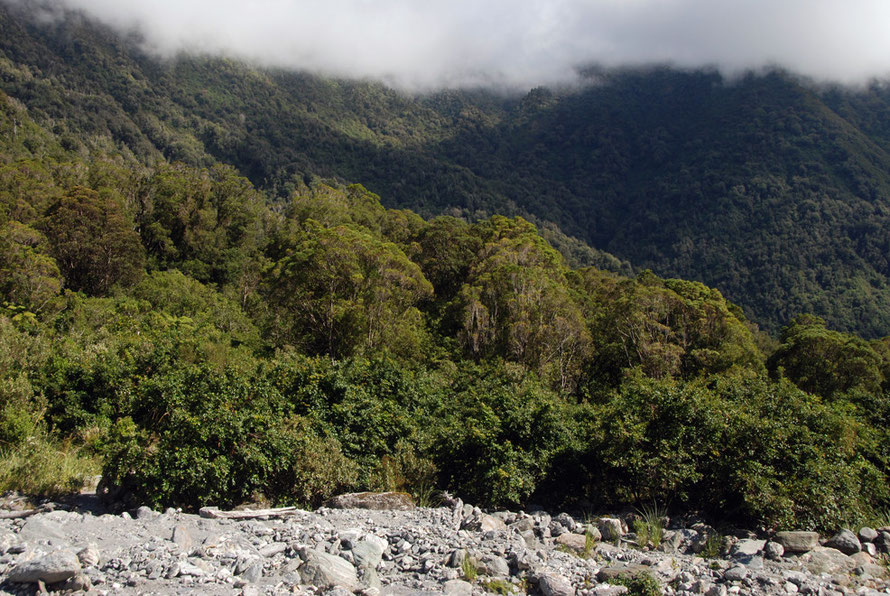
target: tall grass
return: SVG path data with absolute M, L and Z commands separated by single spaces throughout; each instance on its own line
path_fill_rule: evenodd
M 63 443 L 59 443 L 37 434 L 14 446 L 0 450 L 0 492 L 15 491 L 31 496 L 53 498 L 77 492 L 82 488 L 89 477 L 99 474 L 101 470 L 101 464 L 97 458 L 84 455 L 80 450 Z

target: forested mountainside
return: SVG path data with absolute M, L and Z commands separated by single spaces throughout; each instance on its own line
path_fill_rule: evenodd
M 714 72 L 680 72 L 664 68 L 621 72 L 589 71 L 586 86 L 560 91 L 537 89 L 518 99 L 487 92 L 448 91 L 412 98 L 369 82 L 337 81 L 304 74 L 256 69 L 231 60 L 188 57 L 161 62 L 105 29 L 75 16 L 48 24 L 34 24 L 3 6 L 0 16 L 2 91 L 25 105 L 35 122 L 74 150 L 102 145 L 147 165 L 166 158 L 198 167 L 227 162 L 275 197 L 286 197 L 298 182 L 318 176 L 362 183 L 392 206 L 411 208 L 424 216 L 443 213 L 483 216 L 490 213 L 519 214 L 557 227 L 598 250 L 592 253 L 573 243 L 578 263 L 627 269 L 626 262 L 667 275 L 705 281 L 745 307 L 748 315 L 773 332 L 801 311 L 819 314 L 836 327 L 874 337 L 890 332 L 888 216 L 890 189 L 888 110 L 890 93 L 882 83 L 858 90 L 815 88 L 778 71 L 727 81 Z M 615 254 L 624 265 L 598 251 Z
M 617 179 L 614 206 L 663 174 L 630 175 L 646 154 L 616 138 L 586 146 L 599 170 L 555 161 L 582 151 L 584 130 L 644 130 L 656 117 L 642 107 L 646 89 L 683 83 L 697 88 L 658 108 L 690 122 L 718 118 L 717 102 L 701 102 L 694 118 L 683 106 L 691 97 L 739 98 L 758 89 L 771 96 L 782 88 L 814 105 L 826 125 L 799 123 L 818 140 L 836 129 L 838 145 L 850 148 L 845 162 L 823 167 L 818 144 L 804 179 L 822 189 L 804 202 L 789 182 L 768 187 L 757 200 L 802 200 L 796 212 L 786 205 L 735 220 L 739 235 L 719 231 L 703 205 L 687 213 L 713 235 L 709 251 L 753 272 L 771 257 L 791 276 L 818 289 L 800 298 L 814 302 L 856 277 L 856 308 L 834 305 L 850 319 L 878 309 L 883 294 L 879 260 L 870 256 L 880 228 L 855 230 L 862 241 L 828 277 L 806 267 L 808 258 L 829 265 L 851 228 L 819 228 L 845 206 L 848 225 L 868 203 L 877 227 L 881 217 L 880 95 L 816 94 L 776 74 L 728 85 L 712 75 L 663 72 L 600 75 L 596 86 L 556 95 L 537 90 L 518 103 L 477 92 L 407 98 L 375 85 L 250 69 L 230 61 L 188 58 L 161 64 L 75 14 L 49 25 L 31 24 L 3 9 L 0 27 L 0 486 L 45 495 L 76 488 L 84 475 L 102 470 L 108 490 L 133 504 L 227 507 L 250 500 L 313 505 L 340 490 L 400 489 L 428 502 L 435 489 L 448 489 L 485 507 L 541 502 L 591 508 L 655 502 L 763 527 L 829 527 L 859 519 L 880 526 L 890 503 L 890 342 L 837 331 L 814 314 L 794 317 L 772 339 L 719 291 L 702 283 L 631 270 L 627 263 L 514 214 L 532 208 L 532 188 L 544 189 L 534 202 L 568 229 L 593 237 L 605 234 L 606 189 Z M 658 227 L 635 212 L 641 230 L 626 241 L 644 265 L 648 228 L 693 230 L 676 195 Z M 786 252 L 751 245 L 729 255 L 758 217 L 778 222 Z M 704 167 L 707 150 L 687 131 L 664 129 L 668 149 L 682 137 L 701 162 L 690 161 L 687 173 L 663 166 L 680 183 Z M 597 114 L 592 106 L 613 105 L 583 129 L 557 131 L 570 114 Z M 603 179 L 587 190 L 603 194 L 594 207 L 572 202 L 596 170 Z M 751 147 L 748 162 L 762 164 L 774 142 L 765 138 Z M 727 107 L 725 128 L 741 134 L 741 117 Z M 871 183 L 875 196 L 857 199 L 849 184 Z M 867 174 L 840 175 L 859 160 L 871 160 Z M 626 224 L 616 209 L 611 249 Z M 391 193 L 381 197 L 355 181 L 367 180 Z M 755 192 L 753 177 L 733 197 Z M 680 164 L 682 157 L 667 151 L 664 164 Z M 857 129 L 839 114 L 858 113 Z

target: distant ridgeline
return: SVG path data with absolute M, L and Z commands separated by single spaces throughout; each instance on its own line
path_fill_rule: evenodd
M 257 70 L 226 60 L 186 59 L 161 64 L 75 14 L 53 25 L 33 25 L 0 3 L 0 486 L 46 495 L 66 491 L 97 469 L 138 503 L 226 506 L 261 497 L 277 503 L 316 504 L 340 489 L 400 489 L 427 500 L 437 486 L 484 505 L 513 505 L 529 501 L 604 506 L 656 501 L 746 523 L 827 528 L 848 520 L 872 520 L 890 507 L 890 340 L 868 340 L 830 328 L 855 329 L 868 338 L 888 330 L 886 168 L 884 90 L 816 92 L 776 73 L 725 84 L 713 73 L 592 73 L 590 87 L 560 95 L 536 90 L 520 101 L 465 91 L 409 99 L 376 85 Z M 785 325 L 774 340 L 715 288 L 632 269 L 623 259 L 664 272 L 709 280 L 743 302 L 770 329 Z M 400 209 L 384 207 L 377 193 L 342 180 L 364 180 Z M 621 257 L 588 247 L 580 237 Z

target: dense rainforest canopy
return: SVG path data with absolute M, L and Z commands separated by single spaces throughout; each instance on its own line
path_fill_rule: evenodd
M 883 134 L 876 120 L 883 91 L 818 93 L 776 73 L 729 84 L 710 73 L 591 73 L 598 84 L 562 94 L 536 90 L 520 101 L 464 91 L 410 99 L 376 85 L 257 70 L 229 61 L 189 58 L 161 64 L 77 16 L 51 26 L 31 24 L 0 4 L 0 485 L 46 494 L 67 490 L 97 469 L 132 503 L 231 506 L 253 499 L 312 505 L 340 490 L 407 489 L 423 500 L 442 487 L 481 505 L 558 504 L 593 509 L 649 502 L 702 511 L 716 519 L 778 527 L 821 527 L 873 519 L 890 506 L 890 352 L 885 305 L 886 242 Z M 758 297 L 747 311 L 710 286 L 641 270 L 562 233 L 553 222 L 579 237 L 654 269 L 713 279 L 735 295 Z M 771 100 L 792 111 L 775 131 Z M 825 151 L 849 150 L 827 166 Z M 764 113 L 760 123 L 747 119 L 745 109 Z

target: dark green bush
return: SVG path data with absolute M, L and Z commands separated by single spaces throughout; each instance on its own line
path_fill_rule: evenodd
M 293 416 L 291 408 L 278 392 L 263 378 L 215 372 L 205 367 L 192 367 L 148 380 L 139 387 L 137 399 L 141 405 L 135 411 L 138 418 L 118 420 L 107 440 L 105 474 L 108 480 L 132 493 L 140 502 L 156 505 L 176 504 L 193 508 L 208 504 L 225 507 L 239 504 L 261 493 L 273 502 L 315 504 L 353 482 L 354 466 L 341 453 L 336 439 L 322 436 L 307 422 Z
M 550 482 L 566 479 L 565 489 L 577 491 L 598 503 L 620 504 L 655 500 L 681 508 L 703 510 L 718 518 L 782 528 L 801 527 L 828 529 L 842 523 L 845 518 L 861 518 L 887 505 L 888 493 L 885 473 L 868 458 L 872 445 L 862 440 L 861 423 L 841 407 L 830 407 L 786 382 L 776 384 L 759 376 L 721 376 L 689 383 L 635 377 L 581 414 L 585 447 L 580 455 L 555 464 Z

